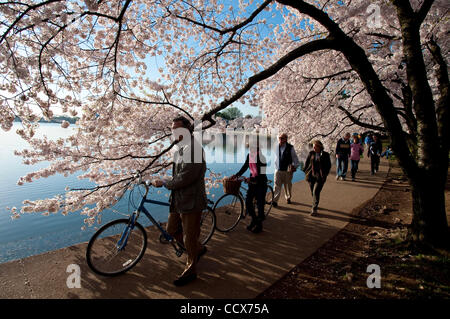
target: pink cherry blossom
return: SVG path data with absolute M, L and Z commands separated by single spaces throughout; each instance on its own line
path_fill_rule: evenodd
M 229 123 L 230 127 L 242 126 L 246 129 L 274 128 L 288 133 L 291 140 L 303 154 L 313 138 L 321 138 L 329 151 L 338 137 L 347 132 L 377 131 L 391 135 L 393 149 L 411 180 L 420 176 L 426 181 L 448 173 L 443 159 L 448 160 L 448 120 L 448 98 L 448 0 L 377 1 L 305 1 L 283 0 L 236 1 L 225 5 L 218 0 L 156 1 L 122 1 L 113 7 L 108 1 L 72 1 L 21 2 L 0 4 L 0 128 L 9 131 L 16 116 L 22 119 L 23 129 L 17 133 L 29 143 L 29 149 L 18 152 L 28 163 L 49 162 L 49 167 L 23 176 L 19 184 L 58 174 L 72 174 L 82 171 L 80 178 L 95 182 L 96 188 L 67 190 L 65 198 L 26 202 L 25 211 L 74 211 L 83 209 L 88 224 L 94 224 L 96 216 L 136 183 L 135 171 L 142 171 L 147 178 L 165 174 L 170 165 L 172 145 L 169 140 L 171 119 L 180 114 L 200 122 L 203 129 L 214 127 L 224 130 L 226 123 L 214 114 L 239 102 L 258 107 L 264 115 L 262 121 L 254 119 Z M 39 118 L 50 119 L 61 110 L 65 115 L 80 116 L 72 135 L 59 142 L 35 136 Z

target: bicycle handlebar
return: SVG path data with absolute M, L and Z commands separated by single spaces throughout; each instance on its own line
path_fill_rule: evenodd
M 149 189 L 151 185 L 152 184 L 147 181 L 143 181 L 142 178 L 142 173 L 138 170 L 133 176 L 133 177 L 138 179 L 138 184 L 140 185 L 144 185 L 144 186 L 146 190 L 144 196 L 145 199 L 149 191 Z
M 256 182 L 254 182 L 250 181 L 250 178 L 248 178 L 241 176 L 236 176 L 235 180 L 238 180 L 243 181 L 248 184 L 256 184 Z M 267 184 L 273 183 L 272 182 L 271 180 L 267 180 Z

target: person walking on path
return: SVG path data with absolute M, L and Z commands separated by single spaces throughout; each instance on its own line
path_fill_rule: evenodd
M 356 174 L 358 170 L 358 165 L 360 160 L 360 156 L 362 155 L 364 151 L 364 147 L 359 143 L 359 139 L 358 136 L 353 136 L 353 142 L 351 145 L 351 152 L 350 156 L 351 164 L 351 171 L 352 181 L 355 181 Z
M 287 142 L 288 138 L 287 133 L 282 133 L 284 134 L 279 135 L 279 143 L 277 149 L 275 164 L 276 169 L 274 176 L 274 193 L 273 206 L 276 207 L 281 194 L 281 190 L 284 185 L 285 197 L 288 204 L 291 204 L 292 192 L 292 181 L 293 175 L 296 170 L 300 164 L 296 153 L 293 145 Z
M 331 168 L 331 162 L 329 153 L 324 151 L 323 145 L 318 139 L 313 142 L 313 150 L 308 154 L 303 170 L 305 174 L 305 179 L 308 183 L 310 187 L 311 192 L 313 201 L 312 203 L 311 216 L 316 216 L 320 199 L 320 194 L 326 181 L 326 180 Z
M 336 152 L 335 150 L 336 158 L 336 180 L 341 179 L 341 180 L 345 180 L 347 171 L 348 171 L 348 162 L 351 150 L 350 147 L 350 133 L 346 133 L 343 138 L 339 139 L 336 146 Z
M 364 142 L 367 148 L 368 152 L 367 155 L 369 159 L 370 157 L 370 146 L 373 141 L 373 135 L 370 131 L 365 138 Z
M 371 175 L 374 175 L 379 169 L 380 156 L 382 151 L 382 145 L 380 140 L 379 139 L 378 135 L 374 134 L 372 143 L 370 144 L 369 151 L 371 162 Z
M 388 159 L 390 158 L 388 157 L 393 155 L 393 153 L 392 149 L 390 145 L 389 144 L 386 148 L 386 149 L 382 154 L 381 152 L 381 157 L 387 156 L 386 157 L 386 159 Z
M 187 259 L 185 268 L 181 275 L 173 282 L 177 286 L 182 286 L 196 279 L 197 278 L 196 267 L 198 260 L 206 251 L 206 247 L 201 245 L 199 241 L 200 231 L 200 222 L 202 210 L 206 208 L 207 202 L 204 177 L 205 177 L 206 166 L 203 148 L 197 142 L 192 135 L 192 129 L 189 120 L 181 116 L 174 119 L 172 125 L 172 131 L 176 141 L 180 144 L 175 146 L 176 150 L 174 157 L 172 173 L 172 177 L 169 181 L 157 180 L 153 181 L 153 185 L 157 187 L 164 186 L 171 191 L 170 200 L 170 212 L 168 217 L 167 230 L 178 242 L 183 243 L 187 253 Z M 181 144 L 183 137 L 190 137 L 190 141 L 186 141 Z M 194 151 L 200 150 L 201 154 L 195 154 Z
M 242 176 L 249 168 L 250 170 L 250 178 L 246 178 L 248 185 L 248 190 L 246 196 L 245 202 L 247 213 L 252 218 L 251 223 L 247 226 L 247 230 L 251 231 L 254 233 L 260 233 L 263 229 L 262 223 L 265 217 L 264 211 L 265 199 L 268 187 L 267 184 L 266 167 L 267 165 L 265 157 L 261 153 L 258 146 L 250 146 L 250 150 L 245 162 L 239 171 L 239 172 L 231 176 L 232 179 Z M 256 198 L 258 212 L 258 216 L 256 216 L 254 204 L 254 199 Z

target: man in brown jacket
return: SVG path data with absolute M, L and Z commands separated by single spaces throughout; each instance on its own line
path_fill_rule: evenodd
M 200 256 L 206 252 L 206 247 L 201 245 L 199 241 L 200 229 L 200 222 L 202 210 L 206 208 L 207 203 L 204 178 L 205 176 L 206 166 L 203 148 L 193 137 L 191 125 L 188 119 L 180 116 L 173 120 L 172 129 L 175 140 L 179 141 L 174 157 L 172 179 L 168 181 L 157 180 L 152 183 L 157 187 L 164 186 L 171 191 L 170 202 L 170 211 L 168 219 L 167 230 L 177 241 L 183 243 L 187 252 L 187 259 L 186 266 L 183 272 L 173 283 L 177 286 L 182 286 L 196 279 L 197 275 L 196 270 L 196 265 Z

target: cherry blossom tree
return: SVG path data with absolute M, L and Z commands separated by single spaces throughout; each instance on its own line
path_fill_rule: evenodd
M 304 143 L 315 137 L 324 138 L 329 146 L 344 131 L 373 130 L 388 134 L 392 142 L 392 146 L 400 164 L 407 176 L 412 187 L 413 207 L 413 219 L 409 238 L 415 242 L 429 242 L 440 245 L 448 243 L 448 228 L 444 194 L 447 178 L 449 151 L 449 86 L 447 61 L 448 53 L 448 3 L 436 1 L 378 1 L 368 6 L 363 2 L 350 1 L 339 4 L 323 1 L 321 6 L 314 6 L 302 1 L 278 1 L 288 6 L 298 15 L 306 15 L 313 19 L 311 27 L 315 32 L 316 38 L 301 45 L 293 41 L 287 43 L 293 50 L 326 40 L 326 48 L 303 57 L 290 64 L 260 86 L 256 95 L 267 116 L 268 125 L 278 124 L 286 130 L 293 130 L 294 140 Z M 279 35 L 285 39 L 291 34 L 291 30 L 282 30 Z M 299 18 L 288 15 L 285 23 L 294 23 Z M 300 120 L 292 129 L 292 116 Z M 297 39 L 303 39 L 308 35 L 301 31 Z M 368 12 L 377 16 L 371 18 Z
M 16 115 L 22 119 L 23 127 L 17 133 L 30 142 L 31 149 L 18 153 L 28 163 L 51 161 L 50 167 L 23 177 L 21 183 L 58 173 L 71 174 L 81 170 L 86 172 L 80 177 L 94 181 L 97 187 L 81 190 L 68 190 L 64 196 L 40 201 L 26 201 L 22 211 L 83 211 L 92 223 L 100 211 L 116 202 L 136 181 L 134 173 L 138 170 L 149 176 L 165 173 L 170 164 L 170 120 L 178 113 L 201 122 L 203 130 L 219 124 L 214 115 L 237 102 L 261 106 L 266 116 L 263 126 L 275 127 L 288 132 L 298 144 L 307 142 L 314 137 L 320 137 L 330 142 L 343 131 L 367 129 L 384 132 L 391 137 L 393 149 L 412 186 L 414 215 L 410 237 L 417 241 L 439 243 L 448 235 L 444 195 L 448 164 L 449 142 L 448 75 L 447 64 L 448 6 L 446 1 L 416 0 L 374 1 L 296 1 L 292 0 L 228 1 L 209 0 L 69 1 L 48 0 L 1 3 L 0 48 L 0 122 L 1 128 L 9 130 Z M 34 138 L 38 117 L 51 118 L 55 111 L 80 116 L 75 134 L 64 140 L 52 141 Z
M 24 158 L 24 163 L 29 164 L 45 161 L 52 163 L 47 168 L 27 174 L 18 181 L 18 185 L 59 173 L 66 175 L 81 171 L 80 179 L 87 179 L 95 183 L 95 187 L 83 189 L 68 190 L 64 196 L 34 201 L 25 201 L 21 212 L 68 212 L 81 210 L 89 224 L 93 224 L 103 210 L 117 202 L 129 188 L 136 183 L 136 171 L 140 171 L 149 176 L 165 172 L 170 163 L 169 152 L 174 144 L 169 142 L 171 119 L 180 113 L 192 119 L 192 105 L 177 106 L 171 102 L 171 89 L 158 81 L 147 69 L 146 57 L 159 55 L 159 48 L 151 41 L 152 27 L 157 22 L 142 14 L 150 4 L 143 3 L 132 6 L 132 1 L 109 2 L 105 1 L 36 1 L 14 2 L 0 3 L 2 18 L 0 46 L 1 75 L 1 127 L 5 130 L 11 129 L 15 116 L 21 118 L 23 127 L 16 132 L 30 143 L 30 149 L 15 153 Z M 54 111 L 79 117 L 76 133 L 66 139 L 51 141 L 44 137 L 40 139 L 33 137 L 38 127 L 37 121 L 42 117 L 49 119 L 53 117 Z M 69 123 L 63 122 L 62 127 L 67 128 Z M 13 211 L 14 217 L 20 216 L 17 211 Z
M 208 56 L 202 65 L 214 61 L 216 70 L 231 63 L 219 64 L 219 59 L 235 55 L 234 69 L 226 70 L 225 85 L 233 82 L 231 93 L 217 107 L 204 115 L 204 119 L 246 94 L 252 103 L 262 106 L 267 117 L 266 126 L 277 126 L 293 135 L 295 140 L 306 142 L 316 135 L 333 140 L 344 130 L 354 128 L 380 131 L 390 136 L 393 149 L 412 187 L 414 217 L 411 226 L 410 239 L 415 242 L 441 244 L 448 243 L 448 225 L 446 215 L 444 192 L 448 168 L 449 146 L 449 114 L 448 91 L 449 87 L 447 63 L 448 49 L 448 4 L 444 1 L 380 1 L 369 4 L 363 1 L 300 1 L 281 0 L 261 2 L 248 16 L 219 29 L 217 20 L 208 21 L 204 15 L 194 19 L 195 14 L 188 9 L 176 14 L 178 18 L 204 28 L 206 34 L 214 33 L 226 43 L 207 55 L 197 55 L 198 58 Z M 270 25 L 262 11 L 268 9 L 275 21 L 281 15 L 281 19 Z M 268 29 L 255 27 L 261 21 Z M 197 72 L 197 76 L 209 69 L 204 68 Z M 243 82 L 239 87 L 236 81 Z

